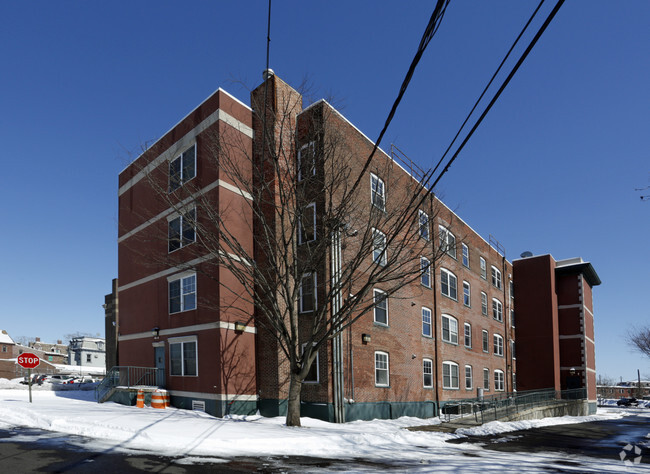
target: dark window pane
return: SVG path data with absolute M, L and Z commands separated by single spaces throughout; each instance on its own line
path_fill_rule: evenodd
M 178 157 L 170 162 L 169 169 L 169 186 L 171 192 L 180 187 L 181 182 L 181 157 Z
M 172 313 L 181 312 L 180 284 L 180 280 L 176 280 L 169 283 L 169 312 Z
M 196 173 L 195 166 L 195 155 L 196 147 L 194 146 L 183 153 L 182 157 L 183 161 L 182 181 L 186 182 L 195 177 Z
M 169 252 L 179 249 L 181 246 L 180 234 L 181 230 L 181 218 L 179 217 L 169 221 L 168 226 L 168 248 Z
M 196 342 L 185 342 L 183 345 L 184 371 L 184 375 L 189 376 L 193 376 L 197 375 L 196 360 Z

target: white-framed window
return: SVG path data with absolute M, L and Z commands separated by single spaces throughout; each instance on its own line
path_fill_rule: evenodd
M 385 352 L 377 351 L 375 353 L 375 386 L 385 387 L 389 386 L 389 354 Z
M 480 263 L 480 274 L 481 278 L 486 279 L 487 279 L 487 268 L 486 261 L 483 257 L 479 257 Z
M 308 373 L 303 381 L 305 383 L 319 383 L 319 355 L 316 351 L 316 357 L 312 363 Z M 302 350 L 304 354 L 307 343 L 302 345 Z
M 465 389 L 470 391 L 473 387 L 473 381 L 472 366 L 468 365 L 465 365 Z
M 303 313 L 313 312 L 317 307 L 317 273 L 307 273 L 302 276 L 299 291 L 299 296 L 300 312 Z
M 168 252 L 172 252 L 195 242 L 196 238 L 196 233 L 195 229 L 196 225 L 196 208 L 190 208 L 182 214 L 168 218 Z
M 378 324 L 384 325 L 388 326 L 388 308 L 387 297 L 386 293 L 377 289 L 373 290 L 374 305 L 373 309 L 374 317 L 374 322 Z
M 470 283 L 466 281 L 463 281 L 463 304 L 466 306 L 470 307 L 471 305 L 471 292 Z
M 316 170 L 315 163 L 315 141 L 310 141 L 301 147 L 298 152 L 298 179 L 302 180 L 311 176 L 315 175 Z
M 375 174 L 371 173 L 371 201 L 372 205 L 383 211 L 385 210 L 385 204 L 386 200 L 385 191 L 385 186 L 384 181 Z
M 512 359 L 516 359 L 516 349 L 515 340 L 510 339 L 510 347 Z
M 196 297 L 196 275 L 193 271 L 179 275 L 175 275 L 168 278 L 169 302 L 169 313 L 172 314 L 196 309 L 197 298 Z
M 441 268 L 441 290 L 442 294 L 457 301 L 457 277 L 451 272 L 446 269 Z
M 429 337 L 433 336 L 432 335 L 432 321 L 431 317 L 432 313 L 430 309 L 422 306 L 422 335 Z
M 510 324 L 512 328 L 515 328 L 515 313 L 514 309 L 511 309 L 510 312 Z
M 432 369 L 433 363 L 431 359 L 423 359 L 423 388 L 433 388 L 433 371 Z
M 494 355 L 501 356 L 503 356 L 504 352 L 503 342 L 503 338 L 501 335 L 495 334 L 493 336 L 493 347 Z
M 196 144 L 193 144 L 192 146 L 173 159 L 169 163 L 169 193 L 174 191 L 196 176 Z
M 429 217 L 427 213 L 419 209 L 419 236 L 426 240 L 429 240 Z
M 502 282 L 501 271 L 494 266 L 491 266 L 492 285 L 499 289 L 503 288 L 502 287 Z
M 172 338 L 168 340 L 169 345 L 170 363 L 170 375 L 175 376 L 198 376 L 198 361 L 197 340 L 196 336 L 188 336 L 186 337 Z
M 469 323 L 464 323 L 464 345 L 467 349 L 472 347 L 472 335 L 471 324 Z
M 509 294 L 511 299 L 514 299 L 514 285 L 513 280 L 509 280 Z
M 482 330 L 482 348 L 483 352 L 489 352 L 489 334 L 487 330 Z
M 482 315 L 487 316 L 488 314 L 488 298 L 486 293 L 485 292 L 481 292 L 481 311 Z
M 456 319 L 450 315 L 442 314 L 442 340 L 454 344 L 458 344 L 458 323 Z
M 311 203 L 304 207 L 299 220 L 299 244 L 316 240 L 316 203 Z
M 483 387 L 485 391 L 489 391 L 490 389 L 490 371 L 488 368 L 484 368 L 483 371 Z
M 462 263 L 465 267 L 470 268 L 469 249 L 467 245 L 463 243 L 462 246 Z
M 449 361 L 443 361 L 443 389 L 459 389 L 459 367 L 457 363 Z
M 503 320 L 502 304 L 498 299 L 494 298 L 492 300 L 492 304 L 493 318 L 501 323 Z
M 373 237 L 373 261 L 378 264 L 383 266 L 387 264 L 386 245 L 386 235 L 382 232 L 377 229 L 372 229 Z
M 504 372 L 500 370 L 495 370 L 494 373 L 494 383 L 495 391 L 503 391 L 505 390 L 504 385 Z
M 431 286 L 431 265 L 429 260 L 425 257 L 420 257 L 421 279 L 421 284 L 429 289 Z
M 92 356 L 91 354 L 87 354 L 86 361 L 88 363 L 92 362 Z
M 450 256 L 455 259 L 456 257 L 456 239 L 454 235 L 444 226 L 440 225 L 439 228 L 440 246 L 441 250 L 445 252 Z

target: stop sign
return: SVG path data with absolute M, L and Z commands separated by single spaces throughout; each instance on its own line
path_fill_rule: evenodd
M 36 355 L 32 353 L 24 353 L 18 356 L 17 361 L 20 366 L 24 368 L 31 369 L 37 367 L 40 363 L 40 358 Z

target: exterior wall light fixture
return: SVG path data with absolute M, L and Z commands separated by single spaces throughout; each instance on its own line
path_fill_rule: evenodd
M 369 344 L 367 343 L 371 342 L 371 335 L 369 334 L 364 334 L 366 333 L 362 334 L 362 342 L 365 344 Z
M 237 332 L 244 332 L 246 328 L 246 326 L 244 323 L 240 322 L 235 322 L 234 325 L 234 330 Z

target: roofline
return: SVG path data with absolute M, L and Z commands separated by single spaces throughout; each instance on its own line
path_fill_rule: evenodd
M 220 87 L 210 94 L 188 113 L 168 130 L 164 133 L 153 143 L 149 146 L 126 166 L 119 174 L 121 174 L 127 169 L 136 161 L 144 155 L 147 151 L 155 146 L 159 142 L 168 134 L 178 126 L 186 119 L 191 115 L 200 107 L 207 101 L 217 93 L 221 92 L 229 97 L 247 109 L 252 112 L 252 108 L 225 90 Z

